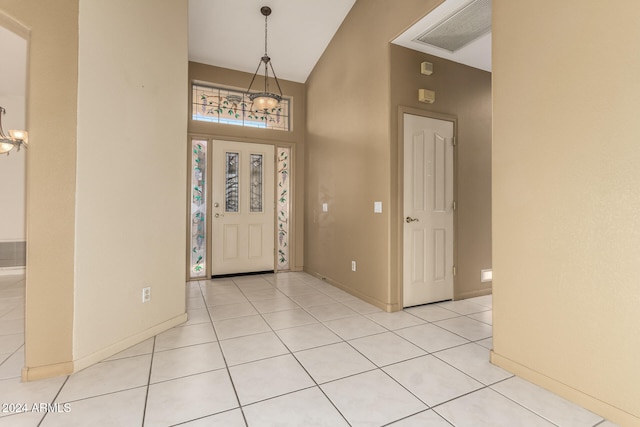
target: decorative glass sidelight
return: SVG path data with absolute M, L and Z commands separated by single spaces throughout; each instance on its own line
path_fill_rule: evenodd
M 203 140 L 192 140 L 191 169 L 191 243 L 190 259 L 191 261 L 191 269 L 190 273 L 191 277 L 204 277 L 206 274 L 206 196 L 207 142 Z
M 251 154 L 250 159 L 250 212 L 263 212 L 263 155 L 259 154 Z
M 277 264 L 278 270 L 288 270 L 290 267 L 289 262 L 290 258 L 289 251 L 289 227 L 290 205 L 290 181 L 289 177 L 290 173 L 290 148 L 282 147 L 277 147 L 277 241 L 278 249 Z
M 284 97 L 274 109 L 262 110 L 255 108 L 247 93 L 229 88 L 192 84 L 192 120 L 234 125 L 289 131 L 290 127 L 290 100 Z
M 225 190 L 225 212 L 239 212 L 239 160 L 240 158 L 239 153 L 227 152 L 226 155 Z

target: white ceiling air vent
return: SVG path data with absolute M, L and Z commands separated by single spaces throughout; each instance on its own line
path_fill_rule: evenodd
M 491 0 L 474 0 L 453 14 L 443 20 L 425 32 L 416 39 L 417 41 L 443 49 L 453 53 L 483 35 L 491 31 Z

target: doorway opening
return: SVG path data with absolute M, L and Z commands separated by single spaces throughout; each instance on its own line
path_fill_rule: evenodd
M 402 115 L 404 160 L 403 221 L 403 307 L 406 307 L 453 299 L 455 269 L 455 216 L 456 212 L 455 189 L 455 119 L 444 119 L 405 113 Z
M 0 221 L 0 276 L 20 275 L 26 272 L 26 149 L 14 149 L 0 156 L 0 181 L 11 184 L 0 187 L 0 205 L 2 205 L 2 221 Z M 12 129 L 26 129 L 26 102 L 28 31 L 23 29 L 9 17 L 0 13 L 0 50 L 5 58 L 12 59 L 3 63 L 3 76 L 0 82 L 0 103 L 3 127 L 6 132 Z
M 188 280 L 207 278 L 288 270 L 290 261 L 289 242 L 289 223 L 291 199 L 291 147 L 244 142 L 197 138 L 192 138 L 190 144 L 190 176 L 189 180 L 190 208 L 188 243 Z

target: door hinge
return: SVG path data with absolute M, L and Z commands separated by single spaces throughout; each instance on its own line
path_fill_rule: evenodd
M 457 209 L 457 201 L 453 201 L 452 206 L 452 210 L 455 212 Z
M 455 146 L 453 147 L 457 146 L 457 139 L 456 137 L 452 137 L 452 146 Z
M 453 276 L 456 276 L 457 272 L 457 270 L 456 266 L 453 266 L 452 271 Z

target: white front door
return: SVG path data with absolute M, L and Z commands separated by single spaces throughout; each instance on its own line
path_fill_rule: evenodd
M 268 145 L 226 141 L 213 141 L 213 160 L 211 210 L 212 230 L 212 276 L 252 272 L 273 271 L 275 259 L 274 248 L 275 239 L 274 224 L 274 146 Z
M 453 189 L 454 167 L 453 122 L 412 115 L 404 113 L 404 186 L 403 303 L 404 307 L 451 299 L 453 295 L 453 238 L 454 210 Z

